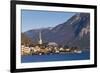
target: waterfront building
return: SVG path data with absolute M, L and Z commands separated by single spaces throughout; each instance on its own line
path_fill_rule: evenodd
M 21 55 L 29 55 L 31 50 L 30 48 L 23 45 L 21 47 Z
M 54 42 L 49 42 L 48 44 L 49 46 L 58 47 L 58 44 Z

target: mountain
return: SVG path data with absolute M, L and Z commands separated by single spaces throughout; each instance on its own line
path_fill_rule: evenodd
M 46 35 L 46 34 L 49 35 L 49 34 L 46 33 L 53 33 L 51 32 L 51 27 L 48 28 L 34 29 L 33 30 L 29 30 L 29 31 L 24 32 L 25 35 L 27 35 L 29 38 L 31 38 L 34 43 L 38 43 L 38 40 L 39 40 L 39 32 L 41 31 L 42 32 L 42 39 L 43 39 L 43 42 L 46 42 L 46 40 L 44 40 L 44 35 Z M 47 37 L 49 37 L 48 35 Z M 42 31 L 41 30 L 42 30 Z M 45 38 L 46 38 L 46 37 Z M 49 42 L 49 41 L 48 41 Z
M 25 34 L 32 39 L 33 42 L 37 42 L 39 39 L 39 32 L 41 29 L 43 42 L 55 42 L 60 45 L 67 45 L 73 47 L 71 46 L 76 46 L 83 49 L 85 48 L 89 48 L 90 46 L 90 14 L 88 13 L 78 13 L 76 14 L 70 18 L 70 19 L 65 22 L 61 24 L 58 24 L 57 26 L 50 28 L 35 29 L 27 31 L 28 32 L 24 32 L 24 34 Z
M 33 41 L 30 39 L 32 38 L 30 38 L 26 35 L 23 33 L 21 33 L 21 44 L 25 44 L 27 46 L 31 45 L 32 43 L 33 45 Z

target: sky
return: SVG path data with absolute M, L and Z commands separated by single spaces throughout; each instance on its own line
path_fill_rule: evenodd
M 55 27 L 55 26 L 65 22 L 71 17 L 77 13 L 67 12 L 62 12 L 48 11 L 43 11 L 29 10 L 21 10 L 21 22 L 22 28 L 21 26 L 22 30 L 21 28 L 22 32 L 23 32 L 34 29 L 46 28 L 49 27 Z

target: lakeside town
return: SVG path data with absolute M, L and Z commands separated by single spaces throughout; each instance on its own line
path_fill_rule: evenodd
M 25 44 L 21 44 L 21 53 L 22 57 L 24 55 L 37 55 L 50 54 L 62 54 L 67 53 L 65 54 L 70 53 L 82 53 L 82 50 L 80 48 L 76 47 L 68 47 L 67 45 L 63 46 L 59 46 L 57 43 L 53 42 L 43 43 L 42 37 L 41 36 L 41 32 L 39 32 L 39 40 L 37 44 L 33 45 L 34 44 L 29 45 Z

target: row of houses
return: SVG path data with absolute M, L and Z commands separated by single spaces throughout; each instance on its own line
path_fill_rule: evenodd
M 79 48 L 73 48 L 65 47 L 67 48 L 61 47 L 60 47 L 55 43 L 49 43 L 48 45 L 38 44 L 34 46 L 28 46 L 22 45 L 21 48 L 21 55 L 33 55 L 38 54 L 36 55 L 48 54 L 61 53 L 70 53 L 77 52 L 75 53 L 81 52 Z

